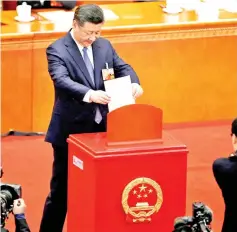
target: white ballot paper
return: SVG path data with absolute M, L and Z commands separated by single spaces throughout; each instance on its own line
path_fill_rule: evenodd
M 117 78 L 110 80 L 104 81 L 105 89 L 106 93 L 111 97 L 111 100 L 109 104 L 108 103 L 109 112 L 113 111 L 114 110 L 123 106 L 131 104 L 135 104 L 135 100 L 132 95 L 132 87 L 131 80 L 130 76 L 126 76 L 124 77 Z

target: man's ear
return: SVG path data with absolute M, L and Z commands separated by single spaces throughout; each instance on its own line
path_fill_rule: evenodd
M 72 24 L 72 28 L 75 29 L 76 28 L 76 24 L 77 24 L 76 20 L 73 20 Z
M 232 137 L 232 143 L 235 151 L 237 151 L 237 136 L 233 134 Z
M 237 136 L 235 134 L 234 137 L 234 143 L 237 144 Z

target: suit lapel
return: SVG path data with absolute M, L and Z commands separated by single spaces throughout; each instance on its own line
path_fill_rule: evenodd
M 96 40 L 92 45 L 93 52 L 94 66 L 95 83 L 96 89 L 99 89 L 100 87 L 103 83 L 102 74 L 102 68 L 105 68 L 105 59 L 103 50 L 100 45 L 99 42 L 99 40 Z
M 76 44 L 72 38 L 70 34 L 70 32 L 68 32 L 67 36 L 65 38 L 65 44 L 67 48 L 68 51 L 80 69 L 84 75 L 85 78 L 84 78 L 93 89 L 95 87 L 92 81 L 88 71 L 85 64 L 82 56 Z

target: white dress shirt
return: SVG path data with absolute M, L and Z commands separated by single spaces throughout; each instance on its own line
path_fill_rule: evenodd
M 94 64 L 93 53 L 92 46 L 89 46 L 87 50 L 88 56 L 91 63 L 94 69 Z M 83 58 L 83 49 L 84 47 L 77 42 L 74 37 L 73 32 L 73 28 L 70 32 L 70 33 L 72 37 L 72 38 L 76 44 Z M 94 90 L 89 90 L 85 95 L 83 99 L 84 102 L 86 102 L 90 103 L 91 102 L 90 99 L 91 92 Z
M 87 50 L 88 56 L 93 67 L 94 69 L 94 62 L 93 55 L 92 46 L 88 46 L 87 48 L 88 48 Z M 78 43 L 75 39 L 73 35 L 73 28 L 70 33 L 71 33 L 71 35 L 77 46 L 83 58 L 83 49 L 84 47 Z

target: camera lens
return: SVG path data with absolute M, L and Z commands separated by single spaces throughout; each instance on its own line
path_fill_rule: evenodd
M 0 194 L 1 213 L 1 227 L 4 227 L 5 223 L 5 221 L 10 213 L 12 212 L 13 208 L 13 201 L 21 197 L 21 187 L 20 185 L 12 184 L 0 183 L 0 189 L 1 187 Z
M 2 190 L 0 194 L 1 202 L 5 202 L 6 206 L 6 208 L 10 208 L 13 204 L 13 198 L 11 192 L 7 190 Z

